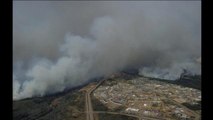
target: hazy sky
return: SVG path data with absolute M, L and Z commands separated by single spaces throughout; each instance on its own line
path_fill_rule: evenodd
M 142 22 L 147 19 L 142 17 L 145 16 L 152 17 L 149 19 L 163 19 L 167 22 L 177 22 L 181 23 L 180 20 L 188 21 L 187 25 L 194 28 L 194 35 L 200 34 L 200 17 L 201 15 L 200 6 L 201 8 L 200 1 L 146 1 L 133 1 L 135 2 L 123 1 L 119 2 L 113 1 L 102 2 L 94 1 L 96 2 L 88 1 L 33 1 L 13 1 L 13 43 L 14 61 L 21 60 L 28 60 L 35 56 L 43 56 L 47 57 L 51 59 L 55 59 L 59 55 L 58 50 L 58 46 L 64 41 L 64 37 L 66 33 L 70 32 L 74 34 L 82 36 L 87 36 L 91 34 L 89 32 L 91 25 L 96 18 L 106 16 L 110 16 L 114 18 L 121 17 L 120 19 L 126 19 L 140 21 Z
M 165 78 L 175 78 L 180 74 L 182 69 L 186 68 L 195 73 L 200 73 L 200 66 L 195 63 L 196 59 L 200 58 L 201 54 L 201 1 L 195 1 L 118 1 L 54 1 L 13 1 L 13 71 L 15 88 L 14 89 L 15 98 L 21 98 L 47 94 L 51 91 L 57 92 L 69 87 L 84 83 L 88 79 L 100 75 L 105 75 L 132 66 L 138 66 L 142 68 L 142 73 L 155 73 L 150 75 L 159 77 L 163 74 Z

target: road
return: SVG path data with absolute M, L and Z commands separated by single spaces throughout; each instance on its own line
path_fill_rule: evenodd
M 85 95 L 86 101 L 85 99 L 86 103 L 85 106 L 86 104 L 86 108 L 87 118 L 85 119 L 90 120 L 94 120 L 93 111 L 91 100 L 91 97 L 90 96 L 92 92 L 106 80 L 107 79 L 104 79 L 100 81 L 97 85 L 93 87 L 88 90 L 87 91 Z
M 89 93 L 88 91 L 86 94 L 86 106 L 87 116 L 87 120 L 94 120 L 93 111 L 90 98 Z

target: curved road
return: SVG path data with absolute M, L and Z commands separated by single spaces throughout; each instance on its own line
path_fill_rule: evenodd
M 86 99 L 85 102 L 86 100 L 86 108 L 87 118 L 85 119 L 90 120 L 94 120 L 93 111 L 91 100 L 90 96 L 91 92 L 92 92 L 103 83 L 106 79 L 101 80 L 96 86 L 95 86 L 87 91 L 85 95 Z

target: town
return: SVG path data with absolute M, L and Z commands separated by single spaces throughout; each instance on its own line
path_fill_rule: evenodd
M 196 109 L 190 109 L 185 105 L 192 106 L 199 106 L 201 99 L 201 91 L 193 88 L 183 87 L 178 85 L 170 84 L 164 82 L 142 77 L 138 77 L 133 79 L 127 80 L 120 78 L 107 80 L 99 87 L 94 91 L 93 95 L 110 110 L 112 110 L 122 106 L 124 109 L 120 110 L 121 113 L 131 114 L 140 116 L 144 116 L 157 118 L 168 119 L 200 119 L 200 115 L 201 111 L 200 108 Z

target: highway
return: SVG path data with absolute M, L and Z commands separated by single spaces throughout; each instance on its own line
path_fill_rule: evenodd
M 93 110 L 91 101 L 91 97 L 90 96 L 93 91 L 105 81 L 105 79 L 104 79 L 100 81 L 97 85 L 92 88 L 88 90 L 87 91 L 85 95 L 86 102 L 85 106 L 86 104 L 86 110 L 87 116 L 86 114 L 87 118 L 85 119 L 90 120 L 94 120 Z
M 87 116 L 87 120 L 94 120 L 93 111 L 90 98 L 89 92 L 87 92 L 86 95 L 86 110 Z

